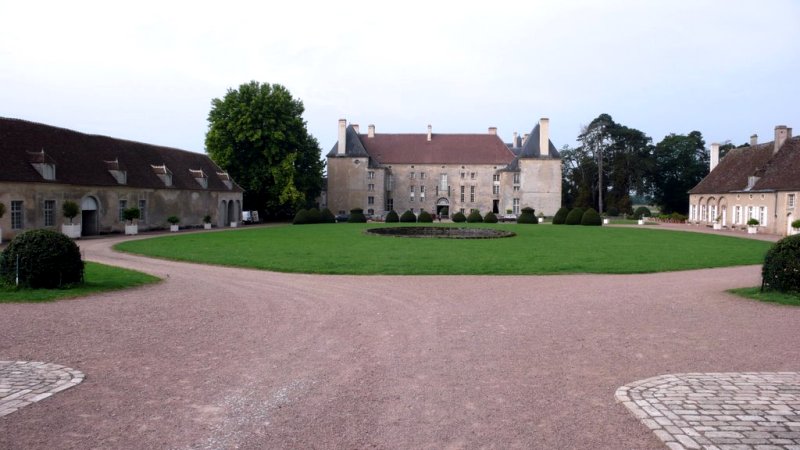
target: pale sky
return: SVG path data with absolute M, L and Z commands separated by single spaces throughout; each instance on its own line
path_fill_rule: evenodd
M 507 143 L 513 132 L 527 133 L 541 117 L 550 117 L 551 139 L 557 147 L 573 146 L 582 126 L 604 112 L 620 123 L 641 130 L 658 142 L 667 134 L 701 130 L 707 143 L 730 140 L 740 145 L 756 132 L 761 142 L 773 140 L 775 125 L 786 124 L 800 134 L 800 4 L 797 0 L 549 1 L 287 1 L 283 2 L 57 1 L 0 0 L 0 116 L 19 118 L 92 133 L 203 152 L 210 101 L 251 80 L 282 84 L 304 103 L 309 131 L 318 139 L 324 154 L 335 144 L 338 118 L 362 125 L 375 124 L 377 132 L 424 133 L 430 123 L 435 133 L 483 133 L 492 125 Z

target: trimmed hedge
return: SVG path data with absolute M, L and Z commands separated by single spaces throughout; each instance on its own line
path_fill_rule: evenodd
M 308 210 L 308 215 L 309 223 L 315 224 L 317 223 L 321 223 L 322 221 L 322 217 L 320 211 L 316 208 L 312 208 Z
M 561 207 L 556 213 L 553 219 L 552 223 L 556 225 L 565 224 L 566 218 L 569 213 L 569 210 L 565 207 Z
M 602 226 L 602 219 L 597 211 L 592 208 L 588 208 L 583 214 L 581 220 L 581 225 L 588 226 Z
M 390 223 L 395 223 L 399 222 L 399 217 L 396 211 L 392 210 L 390 210 L 387 214 L 385 220 L 385 222 Z
M 496 215 L 492 212 L 489 212 L 484 216 L 483 221 L 485 223 L 497 223 L 498 219 Z
M 576 207 L 571 210 L 567 215 L 564 223 L 567 225 L 580 225 L 581 221 L 584 211 L 581 207 Z
M 538 220 L 534 213 L 535 213 L 535 209 L 528 207 L 524 207 L 521 212 L 517 219 L 517 223 L 522 224 L 538 224 Z
M 432 223 L 433 221 L 431 214 L 426 211 L 421 211 L 417 219 L 418 222 L 423 223 Z
M 293 220 L 293 224 L 296 225 L 306 224 L 310 223 L 309 221 L 308 210 L 304 209 L 300 209 L 295 215 Z
M 452 221 L 456 223 L 462 223 L 467 221 L 466 217 L 461 211 L 455 213 L 452 217 Z
M 608 208 L 607 213 L 608 216 L 615 217 L 619 216 L 619 210 L 617 207 L 613 206 L 612 206 Z
M 405 223 L 414 223 L 418 220 L 417 219 L 413 212 L 412 213 L 409 209 L 402 214 L 400 218 L 400 222 Z
M 767 252 L 762 269 L 762 290 L 771 290 L 790 293 L 800 293 L 800 235 L 793 235 L 780 240 Z
M 483 218 L 478 210 L 472 210 L 466 219 L 467 223 L 479 223 L 483 222 Z
M 23 287 L 52 289 L 71 284 L 83 282 L 84 267 L 79 248 L 72 239 L 58 232 L 42 229 L 36 229 L 21 233 L 11 241 L 5 251 L 0 254 L 0 279 L 13 286 L 17 275 L 17 258 L 19 262 L 19 285 Z
M 362 208 L 355 208 L 350 210 L 350 216 L 347 223 L 366 223 L 367 221 Z
M 334 223 L 336 222 L 335 215 L 328 208 L 324 208 L 320 213 L 321 219 L 321 223 Z
M 644 216 L 649 217 L 651 217 L 651 212 L 648 207 L 643 206 L 639 206 L 634 212 L 634 219 L 638 220 L 640 219 Z

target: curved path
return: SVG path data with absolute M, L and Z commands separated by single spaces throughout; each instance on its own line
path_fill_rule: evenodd
M 725 293 L 725 289 L 759 284 L 758 266 L 640 275 L 498 276 L 319 276 L 263 272 L 156 260 L 112 252 L 109 247 L 123 237 L 79 242 L 88 259 L 145 271 L 166 278 L 162 283 L 132 290 L 43 304 L 0 304 L 0 359 L 51 361 L 80 370 L 87 376 L 79 386 L 0 418 L 0 448 L 562 448 L 664 448 L 657 437 L 614 399 L 616 388 L 640 379 L 680 372 L 800 372 L 800 309 L 747 301 Z

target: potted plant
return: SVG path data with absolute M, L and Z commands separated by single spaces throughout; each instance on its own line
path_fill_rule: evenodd
M 175 232 L 179 231 L 179 227 L 178 222 L 179 224 L 180 220 L 178 217 L 173 215 L 168 217 L 167 220 L 170 224 L 170 230 L 171 232 Z
M 6 207 L 4 203 L 0 202 L 0 219 L 4 216 L 6 209 Z M 2 227 L 0 227 L 0 244 L 2 244 Z
M 212 228 L 211 223 L 211 215 L 205 215 L 203 218 L 204 225 L 204 229 L 209 230 Z
M 538 221 L 539 223 L 543 223 L 544 221 L 544 214 L 540 211 L 539 215 L 538 216 Z
M 78 204 L 70 200 L 63 202 L 62 211 L 63 216 L 69 220 L 69 224 L 62 224 L 62 233 L 73 239 L 81 237 L 81 223 L 73 224 L 73 220 L 80 212 Z
M 796 220 L 791 223 L 792 230 L 792 234 L 796 234 L 800 233 L 800 219 Z M 0 208 L 0 217 L 2 217 L 2 208 Z M 3 205 L 1 204 L 0 204 L 1 207 Z
M 125 235 L 138 235 L 138 225 L 135 221 L 140 218 L 140 209 L 134 207 L 123 209 L 123 217 L 126 221 L 125 230 Z
M 722 227 L 720 222 L 721 220 L 721 216 L 717 216 L 713 222 L 713 226 L 712 224 L 714 230 L 721 230 Z
M 756 234 L 758 229 L 758 226 L 760 222 L 756 219 L 752 218 L 747 221 L 747 230 L 748 234 Z

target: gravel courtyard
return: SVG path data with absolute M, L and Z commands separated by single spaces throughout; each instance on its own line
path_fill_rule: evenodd
M 84 372 L 86 378 L 76 386 L 0 418 L 0 448 L 253 448 L 524 448 L 661 449 L 665 445 L 615 398 L 615 391 L 624 384 L 664 374 L 702 372 L 800 372 L 800 309 L 748 301 L 723 292 L 728 288 L 758 285 L 760 266 L 640 275 L 496 276 L 322 276 L 273 273 L 152 260 L 109 250 L 122 237 L 80 241 L 87 259 L 148 272 L 166 279 L 161 283 L 133 290 L 43 304 L 0 304 L 0 360 L 46 361 Z

